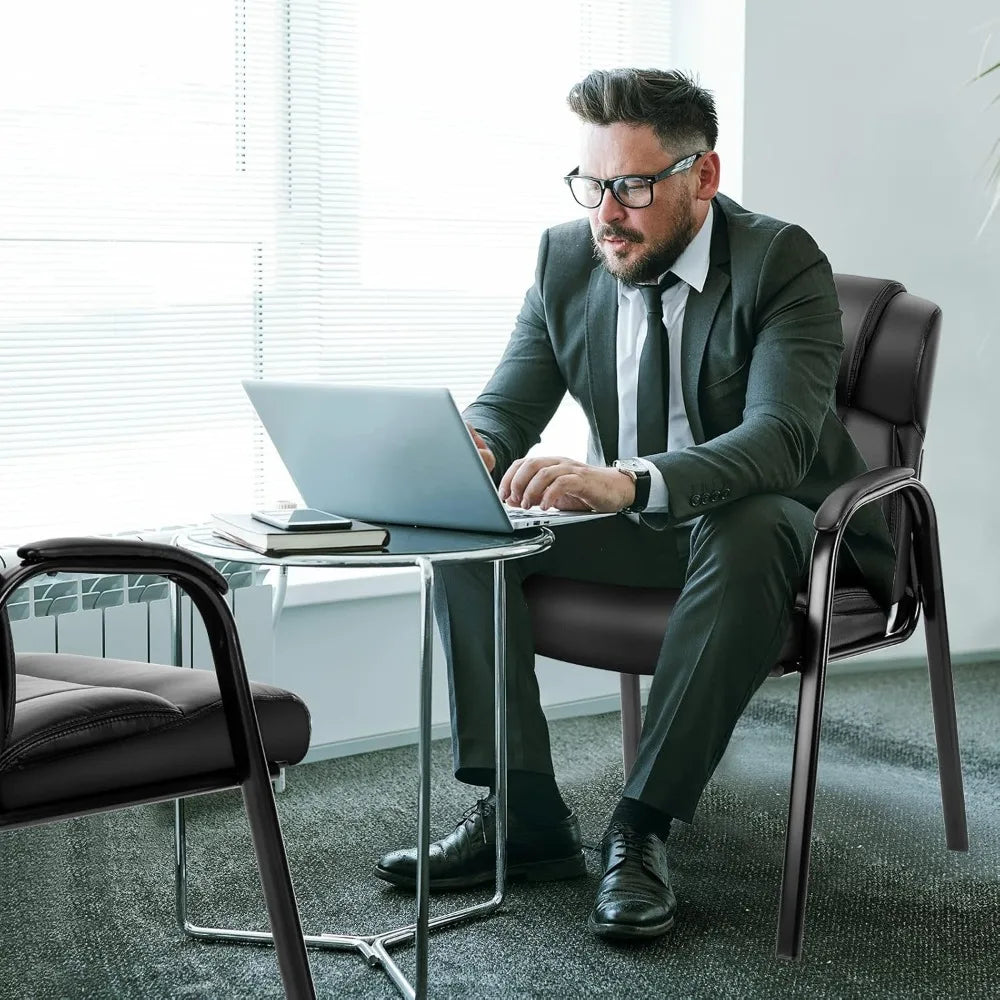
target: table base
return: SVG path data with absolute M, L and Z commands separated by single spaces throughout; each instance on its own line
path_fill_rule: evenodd
M 333 566 L 346 558 L 347 564 L 413 565 L 420 570 L 420 656 L 419 689 L 416 911 L 414 923 L 373 935 L 333 934 L 303 935 L 306 945 L 323 949 L 358 950 L 371 966 L 380 965 L 406 1000 L 425 1000 L 428 994 L 428 931 L 495 913 L 504 901 L 507 860 L 507 730 L 506 707 L 506 597 L 504 560 L 530 554 L 551 546 L 553 535 L 543 528 L 536 538 L 501 539 L 499 544 L 439 553 L 418 552 L 331 554 L 323 558 Z M 496 892 L 491 900 L 432 918 L 429 911 L 430 862 L 430 769 L 434 561 L 438 560 L 457 562 L 488 561 L 493 563 L 494 637 L 494 742 L 496 777 Z M 188 935 L 207 940 L 269 944 L 274 942 L 271 933 L 197 926 L 187 919 L 186 834 L 183 800 L 175 800 L 176 875 L 177 879 L 176 912 L 179 926 Z M 415 983 L 411 984 L 387 952 L 389 947 L 412 939 L 415 943 Z M 181 665 L 181 631 L 177 587 L 171 587 L 171 626 L 173 663 Z M 275 619 L 281 613 L 287 580 L 284 570 L 292 556 L 282 561 L 253 554 L 255 562 L 281 565 L 282 571 L 272 611 Z M 204 557 L 216 558 L 216 546 L 186 538 L 186 547 Z M 301 558 L 304 565 L 320 565 Z
M 415 939 L 419 924 L 413 923 L 375 934 L 364 935 L 322 932 L 318 934 L 302 934 L 306 946 L 322 950 L 357 950 L 372 969 L 381 966 L 405 1000 L 416 1000 L 416 990 L 388 952 L 389 948 Z M 190 921 L 187 910 L 186 822 L 184 800 L 175 800 L 176 890 L 176 913 L 178 925 L 189 937 L 208 941 L 265 945 L 273 945 L 273 935 L 268 932 L 201 926 Z M 495 914 L 504 902 L 505 889 L 498 878 L 494 896 L 485 902 L 428 918 L 426 925 L 427 931 Z

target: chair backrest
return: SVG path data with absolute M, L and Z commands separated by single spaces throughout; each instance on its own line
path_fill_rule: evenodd
M 934 303 L 910 294 L 900 282 L 843 274 L 834 274 L 840 304 L 845 343 L 837 387 L 837 411 L 870 468 L 889 466 L 911 467 L 920 475 L 931 393 L 941 326 L 941 309 Z M 915 594 L 910 535 L 911 517 L 899 494 L 882 502 L 898 555 L 893 591 L 893 602 Z
M 15 667 L 13 643 L 6 608 L 0 608 L 0 752 L 2 750 L 13 723 L 15 679 Z

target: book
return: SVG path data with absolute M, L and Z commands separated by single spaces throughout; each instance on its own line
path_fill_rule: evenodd
M 213 520 L 211 526 L 214 533 L 225 539 L 266 555 L 279 555 L 313 552 L 355 550 L 375 550 L 385 547 L 390 536 L 388 529 L 355 519 L 351 527 L 329 530 L 290 531 L 272 527 L 253 518 L 248 513 L 212 514 Z

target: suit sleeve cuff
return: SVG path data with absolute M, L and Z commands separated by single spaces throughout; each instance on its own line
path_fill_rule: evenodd
M 636 459 L 648 469 L 650 476 L 650 492 L 648 502 L 642 513 L 669 513 L 668 493 L 665 481 L 659 469 L 651 462 L 643 458 Z

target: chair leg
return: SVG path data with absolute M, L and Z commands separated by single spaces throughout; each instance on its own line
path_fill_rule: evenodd
M 621 672 L 620 677 L 623 760 L 624 781 L 627 782 L 635 762 L 641 729 L 641 708 L 639 675 Z
M 315 1000 L 315 992 L 291 878 L 269 775 L 253 770 L 242 786 L 243 796 L 278 960 L 286 996 L 290 1000 Z
M 968 836 L 963 779 L 962 775 L 950 648 L 947 625 L 936 516 L 929 496 L 924 489 L 904 491 L 914 515 L 914 546 L 924 619 L 929 676 L 947 846 L 951 850 L 968 851 Z
M 821 721 L 823 672 L 813 670 L 802 674 L 800 685 L 786 839 L 784 866 L 780 896 L 776 950 L 778 957 L 791 960 L 799 959 L 801 952 L 807 892 L 818 758 L 818 745 Z
M 797 714 L 783 874 L 780 894 L 776 951 L 779 958 L 797 959 L 801 953 L 807 892 L 825 678 L 829 654 L 830 631 L 838 538 L 818 534 L 813 547 L 807 599 L 807 617 Z

